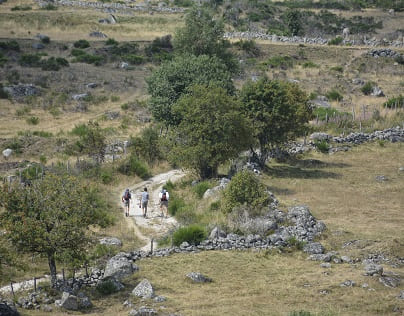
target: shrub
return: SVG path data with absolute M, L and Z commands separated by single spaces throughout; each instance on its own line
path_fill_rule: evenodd
M 289 56 L 275 56 L 270 58 L 266 61 L 263 64 L 272 68 L 279 68 L 286 69 L 293 66 L 293 61 L 291 57 Z
M 191 7 L 193 5 L 193 1 L 191 0 L 174 0 L 174 4 L 175 6 L 184 7 Z
M 404 64 L 404 54 L 400 54 L 398 55 L 394 58 L 395 62 L 396 62 L 402 65 Z
M 4 148 L 8 148 L 12 149 L 15 153 L 19 154 L 22 153 L 24 146 L 21 140 L 17 138 L 14 138 L 8 141 L 4 144 Z
M 246 170 L 244 170 L 237 173 L 232 179 L 224 192 L 222 203 L 222 208 L 225 213 L 231 212 L 234 207 L 245 204 L 245 203 L 253 208 L 261 208 L 269 202 L 269 197 L 264 186 L 253 172 Z
M 0 83 L 0 99 L 8 99 L 10 97 L 7 91 L 4 90 L 3 87 L 2 83 Z
M 172 193 L 170 193 L 170 202 L 168 206 L 168 212 L 173 216 L 175 216 L 179 210 L 185 206 L 186 205 L 184 200 L 180 198 L 173 197 Z
M 208 181 L 203 181 L 201 182 L 200 182 L 193 187 L 193 191 L 195 192 L 199 199 L 201 199 L 206 191 L 212 187 Z
M 305 68 L 319 68 L 319 65 L 318 65 L 311 61 L 310 61 L 303 63 L 302 67 Z
M 4 65 L 8 60 L 0 51 L 0 67 L 3 67 Z
M 112 55 L 118 56 L 121 56 L 135 54 L 138 52 L 139 46 L 137 43 L 125 43 L 119 46 L 117 45 L 110 46 L 109 50 Z
M 326 142 L 328 141 L 322 140 L 323 141 L 316 140 L 314 144 L 318 151 L 320 151 L 322 153 L 328 153 L 330 148 L 328 143 Z
M 102 295 L 108 295 L 119 291 L 119 289 L 117 286 L 117 282 L 111 279 L 107 280 L 105 280 L 97 284 L 96 289 L 97 292 Z
M 112 170 L 107 170 L 105 169 L 101 171 L 100 176 L 101 180 L 103 183 L 104 184 L 110 184 L 113 180 L 113 174 Z
M 288 316 L 313 316 L 313 314 L 307 311 L 301 310 L 299 311 L 293 311 L 288 314 Z
M 57 6 L 53 5 L 49 3 L 46 5 L 41 7 L 41 9 L 50 11 L 54 11 L 58 9 Z
M 335 38 L 330 40 L 329 42 L 328 40 L 328 45 L 339 45 L 343 42 L 343 38 L 339 36 L 335 37 Z
M 82 49 L 90 47 L 90 43 L 87 40 L 81 39 L 77 41 L 73 44 L 75 48 L 80 48 Z
M 33 116 L 28 118 L 27 117 L 26 122 L 29 124 L 34 125 L 38 125 L 39 123 L 39 117 Z
M 111 102 L 118 102 L 120 99 L 120 97 L 118 96 L 112 95 L 110 98 Z
M 78 124 L 80 125 L 75 125 L 75 126 L 70 133 L 74 135 L 82 137 L 88 133 L 88 128 L 87 124 Z
M 136 155 L 132 154 L 131 154 L 128 160 L 129 161 L 124 162 L 119 166 L 118 171 L 122 173 L 122 174 L 131 175 L 136 175 L 143 179 L 146 179 L 150 177 L 150 173 L 146 165 L 141 161 L 139 159 Z
M 331 67 L 330 70 L 337 72 L 343 73 L 343 67 L 341 66 L 333 66 L 335 67 Z
M 371 82 L 367 82 L 361 89 L 362 93 L 365 95 L 370 95 L 372 93 L 373 89 L 373 83 Z
M 84 52 L 84 54 L 80 53 L 73 61 L 74 62 L 81 62 L 91 64 L 98 66 L 102 64 L 104 58 L 103 57 L 98 55 L 94 55 L 88 54 Z M 76 53 L 78 53 L 77 51 Z
M 9 50 L 20 51 L 20 47 L 18 43 L 14 40 L 10 40 L 12 41 L 2 42 L 0 42 L 0 48 L 5 50 Z
M 328 92 L 327 92 L 326 96 L 329 100 L 334 101 L 342 101 L 343 99 L 343 97 L 340 92 L 334 89 L 332 90 Z
M 41 137 L 46 138 L 52 137 L 54 135 L 50 132 L 42 131 L 34 131 L 33 130 L 32 135 Z
M 19 59 L 18 63 L 22 66 L 34 67 L 38 67 L 40 66 L 40 62 L 41 56 L 37 54 L 23 54 Z
M 174 232 L 173 237 L 173 243 L 175 246 L 179 246 L 184 242 L 188 242 L 188 243 L 193 245 L 197 245 L 206 238 L 206 233 L 204 229 L 198 225 L 191 225 L 189 226 L 180 228 L 176 231 Z
M 22 116 L 29 113 L 31 110 L 31 108 L 27 106 L 22 107 L 24 108 L 18 109 L 16 111 L 16 115 L 18 116 Z
M 45 71 L 49 71 L 54 70 L 52 71 L 57 71 L 61 69 L 61 67 L 65 67 L 69 66 L 69 64 L 67 60 L 63 58 L 59 57 L 55 58 L 56 57 L 51 57 L 49 58 L 40 62 L 41 66 L 41 69 Z
M 30 6 L 22 6 L 22 5 L 20 6 L 18 5 L 13 7 L 12 6 L 11 11 L 27 11 L 32 10 L 32 7 Z
M 116 39 L 110 38 L 106 41 L 105 45 L 110 46 L 114 45 L 113 46 L 120 44 L 117 42 L 119 41 L 114 40 Z
M 391 98 L 382 105 L 386 108 L 392 109 L 397 108 L 404 108 L 404 96 L 402 95 L 399 96 Z
M 249 56 L 256 57 L 257 57 L 260 55 L 260 51 L 255 41 L 253 40 L 240 40 L 240 41 L 235 43 L 234 45 L 238 47 L 242 50 L 246 52 Z
M 350 116 L 352 115 L 350 113 L 338 111 L 337 109 L 331 107 L 329 108 L 318 107 L 313 110 L 313 115 L 322 121 L 325 121 L 330 118 L 334 116 L 339 116 L 343 115 Z
M 50 37 L 46 36 L 42 36 L 41 38 L 41 42 L 45 44 L 49 44 L 50 42 Z
M 144 61 L 144 57 L 138 55 L 132 54 L 128 54 L 130 55 L 126 55 L 122 58 L 126 61 L 131 64 L 136 65 L 142 64 Z

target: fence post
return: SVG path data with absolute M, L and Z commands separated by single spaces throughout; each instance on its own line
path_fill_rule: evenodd
M 63 282 L 65 285 L 65 272 L 63 267 L 62 269 L 62 274 Z
M 152 255 L 153 251 L 153 240 L 155 239 L 151 238 L 150 252 Z
M 10 284 L 11 290 L 13 297 L 15 297 L 14 288 L 13 287 L 13 283 L 11 280 Z
M 33 280 L 34 282 L 34 291 L 36 292 L 37 291 L 37 287 L 36 278 L 35 276 Z

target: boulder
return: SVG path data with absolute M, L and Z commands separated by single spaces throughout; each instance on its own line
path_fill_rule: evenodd
M 32 48 L 36 49 L 40 50 L 38 49 L 43 49 L 46 47 L 41 43 L 33 43 L 32 46 Z
M 312 242 L 305 244 L 303 248 L 303 251 L 309 254 L 323 254 L 325 249 L 324 248 L 322 244 L 318 242 Z
M 132 295 L 136 295 L 135 296 L 148 299 L 153 298 L 154 294 L 154 292 L 153 288 L 151 284 L 147 279 L 144 279 L 133 289 L 132 294 Z
M 20 98 L 24 97 L 29 96 L 39 95 L 40 93 L 39 89 L 34 86 L 35 85 L 29 84 L 19 84 L 17 85 L 7 86 L 2 89 L 7 93 L 13 98 Z
M 365 274 L 366 276 L 381 275 L 383 274 L 383 267 L 380 265 L 373 263 L 365 263 Z
M 121 62 L 119 66 L 119 68 L 124 69 L 130 68 L 129 67 L 129 63 L 125 62 Z
M 8 148 L 2 151 L 3 158 L 4 157 L 6 159 L 8 159 L 11 155 L 13 152 L 13 150 L 9 148 Z
M 327 134 L 322 132 L 315 132 L 317 133 L 313 133 L 309 136 L 311 137 L 309 138 L 315 141 L 323 141 L 323 140 L 327 141 L 331 138 L 330 135 Z
M 163 302 L 167 300 L 166 297 L 162 296 L 155 296 L 153 300 L 157 303 L 159 303 Z
M 317 96 L 315 99 L 311 100 L 310 101 L 311 104 L 317 107 L 330 108 L 331 106 L 331 104 L 329 102 L 327 97 L 323 96 L 319 95 L 321 96 Z
M 65 309 L 70 310 L 78 310 L 79 306 L 77 297 L 67 292 L 63 292 L 61 300 L 57 300 L 54 304 Z
M 84 294 L 83 292 L 79 292 L 77 296 L 78 300 L 79 308 L 82 309 L 87 309 L 92 307 L 93 305 L 89 297 Z
M 209 278 L 205 276 L 198 272 L 191 272 L 186 275 L 186 276 L 194 282 L 199 283 L 203 283 L 212 282 L 212 279 Z
M 94 31 L 90 33 L 89 34 L 90 37 L 103 38 L 105 38 L 109 37 L 105 34 L 99 31 Z
M 109 246 L 118 246 L 118 247 L 122 246 L 122 244 L 121 240 L 115 237 L 103 237 L 105 238 L 101 238 L 99 242 L 101 244 Z
M 371 94 L 373 96 L 379 97 L 383 97 L 385 96 L 384 93 L 379 87 L 375 86 L 376 87 L 373 87 Z
M 390 276 L 382 276 L 379 278 L 379 282 L 383 284 L 384 286 L 394 288 L 398 287 L 400 285 L 400 281 L 401 281 L 399 276 L 396 276 L 392 275 Z
M 109 277 L 109 278 L 101 280 L 97 283 L 97 288 L 101 289 L 102 288 L 107 287 L 111 293 L 117 292 L 123 289 L 124 287 L 125 286 L 113 277 Z
M 342 287 L 353 287 L 357 284 L 353 281 L 351 280 L 347 280 L 343 282 L 339 285 Z
M 401 291 L 397 298 L 403 300 L 404 300 L 404 290 L 401 290 Z
M 76 101 L 82 100 L 90 95 L 88 93 L 84 93 L 82 94 L 77 94 L 72 96 L 72 99 Z
M 120 253 L 108 260 L 105 270 L 104 275 L 104 279 L 111 277 L 113 277 L 119 280 L 127 276 L 131 275 L 134 271 L 138 270 L 138 268 L 134 263 L 133 265 L 132 261 L 127 258 L 125 253 Z
M 15 307 L 4 302 L 0 302 L 0 315 L 9 316 L 18 316 L 20 315 L 16 308 Z
M 152 316 L 157 315 L 157 311 L 152 308 L 150 308 L 143 306 L 139 308 L 139 310 L 134 309 L 129 312 L 129 316 Z
M 89 88 L 93 89 L 97 87 L 98 86 L 97 83 L 92 83 L 94 82 L 86 84 L 86 87 Z

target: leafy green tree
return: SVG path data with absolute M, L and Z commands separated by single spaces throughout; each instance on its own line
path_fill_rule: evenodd
M 256 82 L 250 82 L 245 85 L 241 92 L 241 99 L 245 115 L 251 120 L 253 135 L 259 147 L 259 153 L 255 152 L 254 148 L 251 146 L 252 153 L 260 164 L 264 166 L 271 150 L 296 137 L 305 133 L 307 128 L 307 124 L 312 117 L 312 110 L 309 104 L 307 95 L 295 84 L 279 81 L 272 81 L 266 78 L 264 78 Z
M 155 128 L 150 126 L 142 130 L 141 136 L 136 137 L 131 140 L 132 145 L 137 156 L 138 156 L 145 160 L 147 163 L 152 164 L 162 157 L 161 156 L 159 137 L 159 133 Z
M 302 35 L 301 34 L 303 30 L 302 23 L 302 18 L 301 13 L 297 10 L 295 8 L 284 13 L 282 17 L 290 32 L 292 36 L 300 35 Z
M 180 98 L 182 94 L 187 93 L 189 87 L 195 84 L 214 85 L 224 88 L 228 93 L 234 93 L 234 86 L 231 79 L 231 75 L 222 62 L 216 57 L 210 57 L 206 55 L 197 56 L 191 55 L 178 56 L 171 61 L 165 62 L 146 79 L 148 86 L 148 91 L 151 96 L 150 101 L 150 106 L 152 114 L 157 121 L 162 122 L 167 126 L 178 125 L 178 120 L 172 112 L 172 105 Z
M 241 150 L 248 148 L 250 132 L 248 126 L 248 121 L 240 114 L 240 104 L 236 98 L 228 95 L 224 89 L 219 87 L 197 85 L 193 87 L 188 95 L 185 95 L 174 105 L 173 110 L 177 117 L 181 117 L 180 124 L 172 131 L 173 148 L 170 154 L 171 160 L 185 167 L 195 171 L 202 179 L 213 177 L 217 175 L 217 170 L 218 166 L 228 160 L 237 156 Z
M 12 185 L 4 185 L 0 193 L 0 206 L 5 209 L 0 215 L 1 226 L 6 232 L 7 239 L 21 251 L 32 253 L 38 253 L 47 257 L 50 271 L 52 286 L 56 284 L 56 259 L 75 261 L 84 259 L 85 249 L 90 242 L 89 229 L 90 225 L 107 226 L 112 220 L 107 214 L 105 204 L 95 187 L 70 176 L 64 175 L 60 176 L 49 174 L 41 180 L 33 181 L 30 186 Z
M 89 121 L 86 128 L 85 133 L 80 135 L 80 148 L 82 152 L 86 153 L 93 158 L 96 163 L 99 164 L 104 161 L 105 157 L 105 150 L 106 144 L 105 140 L 106 138 L 104 133 L 101 128 L 97 122 Z
M 212 14 L 207 9 L 199 7 L 195 7 L 189 11 L 185 18 L 185 23 L 184 27 L 177 29 L 173 42 L 175 51 L 180 54 L 191 54 L 197 56 L 203 55 L 216 56 L 224 62 L 230 71 L 234 72 L 238 70 L 237 63 L 229 50 L 230 42 L 224 39 L 224 24 L 222 20 L 214 19 Z

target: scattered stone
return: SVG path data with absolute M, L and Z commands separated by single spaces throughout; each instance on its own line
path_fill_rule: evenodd
M 346 256 L 341 256 L 341 261 L 345 263 L 351 263 L 352 261 L 350 257 Z
M 128 69 L 129 67 L 129 63 L 125 62 L 121 62 L 119 66 L 119 68 L 124 69 Z
M 7 93 L 13 98 L 20 98 L 28 96 L 32 96 L 39 95 L 40 93 L 39 89 L 37 88 L 32 84 L 17 84 L 19 85 L 6 86 L 2 89 Z
M 88 36 L 93 37 L 102 38 L 106 38 L 109 37 L 105 34 L 99 31 L 94 31 L 88 34 L 90 35 Z
M 379 278 L 379 282 L 383 284 L 384 286 L 394 288 L 398 287 L 400 285 L 400 281 L 401 281 L 399 276 L 382 276 Z
M 401 290 L 400 293 L 397 298 L 403 300 L 404 300 L 404 290 Z
M 225 238 L 228 235 L 224 232 L 226 231 L 221 230 L 220 228 L 216 226 L 217 227 L 213 228 L 209 236 L 209 239 L 213 239 L 221 237 Z
M 97 83 L 89 83 L 85 86 L 88 88 L 94 89 L 95 88 L 98 86 Z
M 383 274 L 383 267 L 380 265 L 372 263 L 365 263 L 365 274 L 366 276 L 381 275 Z
M 108 277 L 108 278 L 101 280 L 99 280 L 97 284 L 97 288 L 102 288 L 105 286 L 107 286 L 110 290 L 112 292 L 118 292 L 124 288 L 124 285 L 118 281 L 118 280 L 113 277 Z
M 186 276 L 194 282 L 201 283 L 213 282 L 211 281 L 213 280 L 205 276 L 198 272 L 191 272 L 186 275 Z
M 364 80 L 359 78 L 356 78 L 352 80 L 352 83 L 356 85 L 361 85 L 362 87 L 365 83 L 365 82 Z
M 158 303 L 165 302 L 167 300 L 166 297 L 162 296 L 155 296 L 153 300 Z
M 310 135 L 310 139 L 314 140 L 315 141 L 323 141 L 323 140 L 327 141 L 331 138 L 330 135 L 329 135 L 325 133 L 319 132 L 315 132 L 317 133 L 313 133 Z
M 399 166 L 399 170 L 398 168 L 399 172 L 404 172 L 404 166 L 400 167 Z
M 2 151 L 3 158 L 4 157 L 6 159 L 8 159 L 11 155 L 13 152 L 13 150 L 9 148 L 8 148 Z
M 53 310 L 51 306 L 47 304 L 41 304 L 41 308 L 40 309 L 45 312 L 52 312 Z M 1 313 L 0 311 L 0 315 L 2 315 Z
M 108 111 L 104 113 L 105 117 L 110 120 L 114 120 L 119 118 L 120 117 L 120 113 L 117 111 Z
M 78 304 L 80 309 L 87 309 L 92 307 L 93 305 L 89 297 L 84 294 L 83 292 L 79 292 L 77 296 L 78 300 Z
M 311 100 L 310 101 L 311 104 L 317 107 L 330 108 L 331 106 L 331 104 L 329 102 L 327 97 L 325 96 L 319 95 L 321 96 L 317 96 L 315 99 Z
M 319 293 L 323 295 L 326 295 L 330 293 L 329 290 L 323 289 L 325 290 L 320 290 Z
M 82 100 L 89 96 L 89 94 L 87 93 L 82 93 L 84 94 L 80 94 L 72 95 L 72 99 L 76 101 Z
M 138 267 L 132 263 L 132 261 L 127 258 L 125 253 L 120 253 L 108 260 L 105 270 L 104 274 L 104 278 L 113 277 L 114 277 L 118 280 L 127 276 L 131 275 L 133 272 L 138 270 Z
M 305 253 L 312 254 L 323 254 L 325 249 L 324 248 L 322 244 L 318 242 L 311 242 L 304 245 L 303 250 Z
M 385 96 L 383 91 L 378 87 L 376 86 L 374 86 L 371 93 L 372 96 L 380 97 L 384 97 Z
M 101 244 L 111 246 L 118 246 L 118 247 L 122 246 L 122 241 L 119 239 L 115 237 L 103 237 L 105 238 L 101 238 L 99 242 Z
M 129 312 L 129 314 L 131 316 L 152 316 L 157 315 L 157 311 L 152 308 L 150 308 L 143 306 L 138 309 L 140 310 L 136 310 L 134 309 Z
M 363 283 L 361 287 L 364 288 L 368 288 L 369 287 L 368 283 Z
M 351 280 L 347 280 L 343 282 L 339 285 L 342 287 L 353 287 L 357 284 L 353 281 Z
M 181 243 L 180 248 L 181 249 L 186 249 L 191 246 L 190 245 L 188 242 L 187 242 L 185 241 Z
M 153 288 L 151 284 L 147 279 L 143 279 L 134 289 L 132 292 L 132 294 L 138 297 L 149 299 L 149 298 L 153 298 L 154 294 L 154 292 Z
M 375 177 L 376 181 L 379 182 L 384 182 L 388 180 L 389 179 L 385 176 L 383 175 L 379 175 Z
M 77 297 L 67 292 L 63 292 L 61 300 L 57 300 L 55 303 L 55 305 L 63 308 L 69 310 L 78 310 L 79 306 L 78 302 Z
M 323 263 L 319 265 L 323 268 L 331 268 L 331 264 L 329 263 Z

